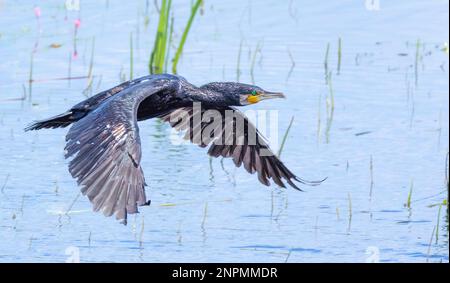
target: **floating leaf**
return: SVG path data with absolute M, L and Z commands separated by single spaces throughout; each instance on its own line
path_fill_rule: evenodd
M 52 45 L 51 43 L 49 47 L 52 48 L 59 48 L 63 45 L 62 44 L 56 43 L 52 43 Z
M 167 203 L 163 204 L 160 204 L 160 206 L 168 207 L 172 206 L 176 206 L 176 204 L 172 203 Z

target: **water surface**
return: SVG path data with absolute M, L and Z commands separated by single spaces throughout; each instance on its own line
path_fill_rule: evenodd
M 303 193 L 290 189 L 266 188 L 241 168 L 236 169 L 230 160 L 209 160 L 204 149 L 189 145 L 172 145 L 169 139 L 170 127 L 155 120 L 140 123 L 143 151 L 143 166 L 148 185 L 147 194 L 153 203 L 124 226 L 91 210 L 90 202 L 78 193 L 79 189 L 69 173 L 63 155 L 65 129 L 24 133 L 22 129 L 31 121 L 60 113 L 86 97 L 129 78 L 130 36 L 133 32 L 134 76 L 148 75 L 147 66 L 158 18 L 153 1 L 131 1 L 126 6 L 120 1 L 83 1 L 79 12 L 65 10 L 63 1 L 0 1 L 0 199 L 0 262 L 65 262 L 67 247 L 79 248 L 81 262 L 365 262 L 375 246 L 381 262 L 448 262 L 448 217 L 443 206 L 439 219 L 437 205 L 446 198 L 446 160 L 449 132 L 448 53 L 441 50 L 448 41 L 448 1 L 380 1 L 379 10 L 368 8 L 364 1 L 205 1 L 202 15 L 196 17 L 177 71 L 198 86 L 209 81 L 236 81 L 253 82 L 265 88 L 283 91 L 289 99 L 258 104 L 249 108 L 279 110 L 280 136 L 286 131 L 291 117 L 295 117 L 282 154 L 284 163 L 300 176 L 309 179 L 329 178 L 319 187 L 305 187 Z M 174 43 L 178 43 L 190 10 L 190 1 L 174 1 L 175 30 Z M 326 83 L 326 73 L 330 74 L 335 105 L 332 123 L 327 131 L 327 101 L 331 89 Z M 81 77 L 88 75 L 94 38 L 92 89 L 84 92 L 88 79 L 54 80 L 68 76 Z M 78 55 L 74 57 L 74 21 L 82 19 L 75 41 Z M 29 80 L 31 55 L 34 81 L 30 94 Z M 412 185 L 411 209 L 404 207 Z M 341 65 L 338 73 L 338 45 L 341 38 Z M 38 21 L 34 14 L 35 5 L 41 9 L 41 16 Z M 329 43 L 328 70 L 323 65 Z

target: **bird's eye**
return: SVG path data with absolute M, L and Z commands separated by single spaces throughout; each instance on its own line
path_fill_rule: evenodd
M 251 93 L 252 96 L 256 96 L 257 95 L 257 91 L 255 90 L 254 89 Z

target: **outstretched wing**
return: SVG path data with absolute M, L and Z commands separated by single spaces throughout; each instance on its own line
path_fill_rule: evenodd
M 144 176 L 140 165 L 141 157 L 141 149 L 139 133 L 137 122 L 137 110 L 141 102 L 147 97 L 167 88 L 171 82 L 166 80 L 153 80 L 123 90 L 106 100 L 96 109 L 80 120 L 73 124 L 66 137 L 65 158 L 74 157 L 69 164 L 69 171 L 81 187 L 82 193 L 87 196 L 92 203 L 94 211 L 101 211 L 107 216 L 115 214 L 117 219 L 122 220 L 126 224 L 127 214 L 138 213 L 137 206 L 148 205 L 144 189 L 145 183 Z
M 101 104 L 102 102 L 126 89 L 136 85 L 141 84 L 147 81 L 151 81 L 152 77 L 151 76 L 146 76 L 127 81 L 122 83 L 107 90 L 101 92 L 79 103 L 72 107 L 71 111 L 80 111 L 87 112 L 91 111 Z
M 257 173 L 259 181 L 266 186 L 270 185 L 269 179 L 272 179 L 275 183 L 281 187 L 285 187 L 284 181 L 297 190 L 302 190 L 293 182 L 296 181 L 303 184 L 314 185 L 318 185 L 323 181 L 307 181 L 298 177 L 289 170 L 273 152 L 269 147 L 267 142 L 252 123 L 238 110 L 232 107 L 217 109 L 200 108 L 195 106 L 191 107 L 186 107 L 175 110 L 161 117 L 164 121 L 169 122 L 171 126 L 180 131 L 186 131 L 185 138 L 198 145 L 204 147 L 211 143 L 208 153 L 210 156 L 232 158 L 236 166 L 239 167 L 243 164 L 245 169 L 252 174 Z
M 69 110 L 61 114 L 44 120 L 36 121 L 26 127 L 24 131 L 35 130 L 39 130 L 45 128 L 64 128 L 81 119 L 85 116 L 90 112 L 96 109 L 102 102 L 115 95 L 119 93 L 125 89 L 152 79 L 151 75 L 124 82 L 112 88 L 101 92 L 79 103 L 74 106 Z

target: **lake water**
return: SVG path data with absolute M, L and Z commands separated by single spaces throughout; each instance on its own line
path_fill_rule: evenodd
M 288 100 L 270 101 L 246 108 L 278 110 L 280 138 L 294 117 L 281 157 L 290 170 L 307 179 L 329 178 L 319 187 L 304 187 L 305 192 L 264 186 L 241 168 L 236 169 L 230 160 L 209 160 L 205 150 L 191 145 L 172 145 L 169 127 L 155 120 L 140 123 L 143 152 L 142 164 L 148 185 L 146 195 L 153 201 L 125 226 L 91 211 L 91 206 L 69 174 L 63 154 L 67 129 L 24 132 L 23 128 L 32 121 L 61 113 L 89 95 L 111 87 L 130 77 L 130 33 L 133 39 L 134 77 L 148 75 L 148 61 L 159 16 L 152 1 L 82 1 L 80 11 L 66 9 L 63 1 L 0 1 L 0 239 L 0 262 L 63 262 L 78 254 L 81 262 L 321 262 L 449 262 L 447 207 L 431 206 L 447 199 L 446 158 L 449 148 L 449 66 L 448 47 L 449 1 L 278 1 L 205 1 L 201 15 L 196 16 L 177 71 L 197 86 L 212 81 L 237 81 L 254 83 L 266 89 L 284 91 Z M 190 12 L 190 1 L 174 0 L 174 42 L 177 46 Z M 92 90 L 86 90 L 91 62 Z M 81 22 L 74 41 L 74 21 L 79 18 Z M 334 114 L 330 120 L 331 93 L 334 97 Z M 328 72 L 323 67 L 328 43 Z M 29 85 L 31 60 L 33 84 Z M 410 208 L 405 207 L 411 190 Z M 39 7 L 40 17 L 35 16 L 35 7 Z M 83 78 L 67 80 L 68 76 Z

